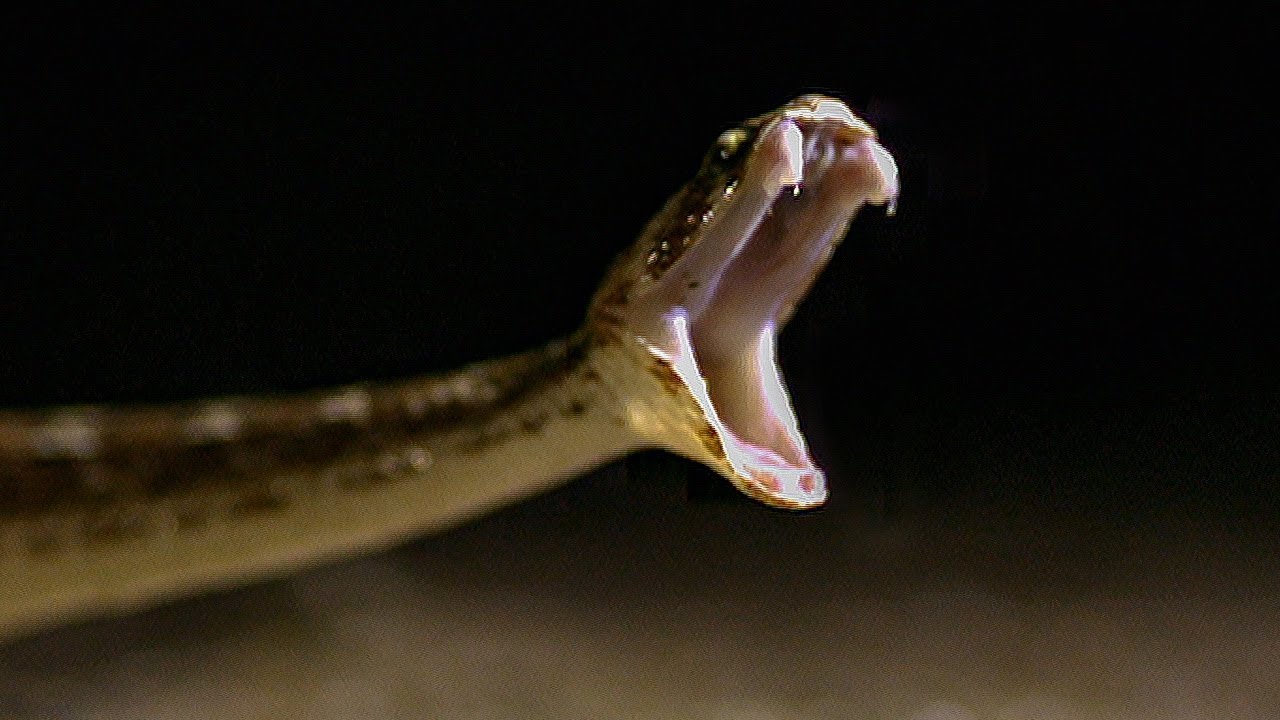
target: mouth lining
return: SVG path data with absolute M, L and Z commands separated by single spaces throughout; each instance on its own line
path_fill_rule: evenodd
M 714 202 L 708 204 L 697 234 L 687 239 L 687 249 L 669 264 L 637 300 L 652 321 L 638 320 L 639 336 L 651 353 L 673 369 L 695 404 L 711 440 L 696 459 L 710 463 L 747 495 L 775 507 L 802 509 L 821 505 L 827 497 L 825 477 L 810 456 L 776 360 L 776 337 L 827 263 L 857 210 L 865 203 L 883 204 L 896 196 L 896 170 L 888 153 L 875 142 L 874 132 L 838 101 L 806 96 L 721 137 L 752 138 L 735 169 L 727 169 L 710 182 Z M 687 448 L 673 448 L 693 457 Z

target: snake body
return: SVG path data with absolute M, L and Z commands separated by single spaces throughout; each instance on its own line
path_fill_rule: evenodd
M 825 479 L 808 454 L 774 359 L 774 341 L 862 205 L 889 203 L 897 193 L 896 168 L 870 128 L 837 99 L 805 95 L 722 133 L 689 183 L 671 198 L 608 272 L 578 333 L 528 353 L 471 365 L 451 373 L 282 396 L 212 398 L 168 406 L 122 407 L 77 406 L 0 413 L 0 639 L 83 616 L 128 610 L 211 587 L 225 586 L 391 545 L 547 489 L 616 456 L 644 447 L 662 447 L 710 465 L 751 497 L 781 508 L 811 508 L 826 499 Z

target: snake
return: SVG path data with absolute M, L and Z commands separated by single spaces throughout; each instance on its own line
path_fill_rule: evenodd
M 577 331 L 528 352 L 473 363 L 452 372 L 275 395 L 217 397 L 154 405 L 84 405 L 0 411 L 0 641 L 90 617 L 133 612 L 181 597 L 242 584 L 398 545 L 552 489 L 597 466 L 644 448 L 662 448 L 708 466 L 750 497 L 776 509 L 815 509 L 828 499 L 826 476 L 810 455 L 776 359 L 776 340 L 864 205 L 884 205 L 892 213 L 898 192 L 897 166 L 871 126 L 833 96 L 804 95 L 719 133 L 692 179 L 673 195 L 608 269 Z

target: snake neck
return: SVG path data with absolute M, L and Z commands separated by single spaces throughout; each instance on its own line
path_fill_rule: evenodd
M 168 596 L 236 582 L 317 561 L 385 547 L 422 532 L 447 527 L 498 506 L 544 490 L 645 443 L 629 422 L 630 397 L 646 391 L 646 382 L 628 368 L 637 355 L 584 331 L 531 352 L 470 365 L 455 372 L 380 384 L 352 385 L 292 396 L 215 399 L 177 405 L 127 408 L 85 406 L 0 414 L 0 635 L 82 612 L 129 608 Z
M 520 434 L 536 435 L 551 421 L 584 414 L 599 403 L 602 389 L 588 334 L 582 333 L 526 353 L 469 365 L 456 371 L 382 384 L 356 384 L 288 396 L 221 397 L 171 405 L 138 407 L 76 406 L 24 412 L 0 412 L 0 518 L 35 517 L 67 513 L 115 515 L 113 519 L 86 520 L 87 533 L 143 532 L 144 518 L 129 518 L 124 508 L 199 495 L 202 513 L 176 511 L 186 523 L 201 523 L 215 496 L 227 504 L 227 514 L 288 505 L 287 487 L 305 478 L 322 486 L 359 487 L 394 481 L 432 466 L 444 448 L 481 455 Z

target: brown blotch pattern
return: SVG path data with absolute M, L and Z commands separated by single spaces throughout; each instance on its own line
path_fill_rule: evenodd
M 771 119 L 772 115 L 764 115 L 746 122 L 721 138 L 705 157 L 696 175 L 671 198 L 646 226 L 637 242 L 622 252 L 612 264 L 590 306 L 589 323 L 598 330 L 620 339 L 625 322 L 626 308 L 638 283 L 656 281 L 692 247 L 699 242 L 703 228 L 725 201 L 729 201 L 762 125 Z M 729 136 L 735 139 L 730 142 L 723 139 Z
M 650 374 L 654 376 L 667 394 L 677 395 L 686 392 L 684 383 L 670 363 L 662 358 L 654 357 L 648 368 Z
M 652 239 L 645 257 L 645 266 L 650 277 L 657 279 L 690 247 L 697 242 L 701 226 L 709 221 L 718 206 L 729 197 L 757 135 L 763 115 L 737 128 L 737 137 L 731 144 L 717 143 L 706 155 L 695 177 L 681 189 L 664 210 L 663 219 Z
M 296 396 L 231 398 L 216 401 L 216 406 L 235 415 L 235 431 L 218 438 L 190 433 L 194 417 L 210 408 L 210 401 L 158 407 L 61 409 L 45 412 L 0 412 L 0 523 L 26 527 L 23 540 L 30 552 L 53 552 L 64 542 L 98 543 L 145 535 L 163 526 L 187 531 L 204 527 L 213 519 L 258 516 L 284 510 L 291 494 L 327 485 L 349 491 L 419 477 L 419 471 L 429 471 L 430 457 L 423 448 L 423 439 L 462 426 L 480 425 L 488 443 L 500 439 L 518 406 L 549 383 L 561 383 L 584 366 L 593 335 L 584 332 L 537 351 L 470 366 L 456 373 Z M 93 418 L 96 446 L 92 454 L 57 456 L 40 447 L 37 436 L 53 417 Z M 335 416 L 332 405 L 346 393 L 369 402 L 359 413 Z M 516 430 L 538 429 L 547 419 L 536 415 L 516 423 Z
M 697 405 L 684 382 L 682 381 L 669 361 L 658 357 L 653 357 L 648 370 L 667 394 L 681 398 L 682 403 L 691 409 Z M 727 461 L 727 456 L 721 439 L 712 426 L 708 424 L 700 412 L 690 414 L 690 420 L 697 438 L 710 455 L 719 461 Z
M 698 438 L 708 453 L 718 461 L 723 462 L 727 462 L 727 455 L 724 449 L 722 440 L 717 432 L 708 424 L 704 422 L 697 429 L 697 434 Z

